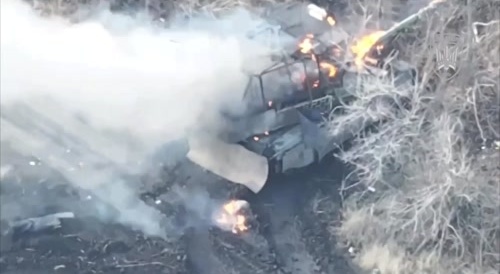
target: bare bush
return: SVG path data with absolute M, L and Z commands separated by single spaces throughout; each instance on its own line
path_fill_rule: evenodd
M 341 127 L 344 122 L 361 117 L 375 117 L 384 121 L 374 132 L 357 137 L 350 149 L 337 155 L 343 160 L 353 165 L 357 184 L 373 191 L 356 192 L 345 200 L 344 221 L 337 233 L 360 251 L 357 258 L 359 264 L 366 269 L 376 269 L 381 273 L 488 273 L 498 268 L 500 261 L 500 104 L 499 74 L 500 26 L 498 19 L 498 2 L 486 0 L 465 5 L 459 1 L 450 1 L 419 25 L 413 38 L 405 40 L 405 47 L 399 52 L 400 57 L 418 65 L 420 73 L 418 85 L 412 89 L 395 87 L 388 82 L 376 80 L 364 81 L 365 88 L 359 90 L 359 102 L 346 109 L 345 116 L 335 122 L 335 127 Z M 461 36 L 471 38 L 463 41 L 463 50 L 458 58 L 462 68 L 451 81 L 444 81 L 434 75 L 432 43 L 443 32 L 462 32 Z M 345 182 L 343 191 L 353 187 L 353 183 Z M 405 101 L 405 107 L 397 107 L 400 101 Z
M 179 0 L 113 0 L 109 1 L 101 0 L 27 0 L 42 14 L 47 16 L 54 15 L 62 15 L 67 17 L 71 17 L 77 20 L 92 11 L 100 8 L 107 7 L 112 10 L 130 13 L 135 13 L 139 12 L 150 16 L 155 19 L 160 19 L 165 22 L 170 18 L 175 15 L 189 16 L 198 13 L 217 15 L 232 11 L 236 8 L 243 8 L 255 7 L 273 3 L 286 2 L 291 0 Z

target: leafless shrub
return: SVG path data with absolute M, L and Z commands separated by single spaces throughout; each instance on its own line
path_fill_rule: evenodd
M 420 81 L 414 89 L 396 88 L 389 82 L 376 81 L 365 81 L 358 95 L 360 99 L 356 104 L 346 110 L 345 116 L 335 122 L 337 127 L 350 120 L 362 117 L 374 117 L 385 120 L 376 131 L 356 138 L 351 149 L 337 155 L 343 160 L 354 165 L 357 184 L 369 187 L 372 191 L 359 192 L 348 197 L 345 202 L 344 222 L 338 231 L 341 236 L 361 250 L 357 259 L 361 266 L 368 269 L 376 269 L 381 273 L 486 273 L 498 268 L 500 261 L 500 152 L 500 127 L 499 50 L 500 26 L 494 6 L 499 4 L 489 0 L 465 5 L 452 1 L 443 6 L 436 15 L 419 24 L 420 29 L 400 53 L 400 57 L 418 65 L 421 72 Z M 463 36 L 474 38 L 465 41 L 463 51 L 458 58 L 462 68 L 452 81 L 442 81 L 434 75 L 431 45 L 439 32 L 464 30 Z M 402 98 L 408 104 L 408 108 L 393 107 Z M 353 186 L 345 182 L 343 191 Z M 478 18 L 490 20 L 486 22 L 477 22 Z
M 107 7 L 124 12 L 141 12 L 146 14 L 155 19 L 167 20 L 174 15 L 190 16 L 196 13 L 212 14 L 215 16 L 234 10 L 235 8 L 248 7 L 256 7 L 271 3 L 282 2 L 286 2 L 291 0 L 179 0 L 114 0 L 110 1 L 98 0 L 26 0 L 32 3 L 35 9 L 39 10 L 41 14 L 48 16 L 53 15 L 62 15 L 68 17 L 75 17 L 80 18 L 85 11 L 89 12 L 97 8 Z

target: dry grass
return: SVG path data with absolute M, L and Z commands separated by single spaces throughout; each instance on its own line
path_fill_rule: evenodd
M 290 1 L 288 0 L 110 0 L 112 1 L 104 0 L 24 0 L 31 3 L 35 9 L 39 10 L 41 14 L 48 16 L 53 15 L 63 15 L 67 17 L 72 17 L 77 20 L 96 9 L 109 8 L 112 10 L 131 13 L 140 12 L 146 13 L 155 19 L 162 19 L 167 20 L 174 14 L 180 14 L 187 16 L 201 12 L 205 14 L 213 14 L 215 15 L 222 14 L 240 7 L 254 7 L 272 3 Z
M 367 190 L 352 194 L 345 200 L 344 221 L 337 233 L 359 250 L 357 261 L 363 268 L 385 274 L 408 273 L 491 273 L 500 266 L 500 93 L 499 77 L 500 26 L 498 14 L 499 4 L 495 0 L 475 1 L 467 7 L 458 0 L 444 4 L 435 14 L 419 24 L 411 39 L 406 39 L 406 49 L 400 52 L 401 57 L 419 66 L 421 80 L 416 88 L 394 88 L 391 82 L 373 81 L 365 82 L 365 89 L 359 90 L 359 102 L 346 109 L 346 115 L 334 123 L 335 128 L 352 119 L 376 117 L 386 120 L 375 132 L 358 137 L 350 150 L 340 153 L 339 157 L 354 166 L 355 185 L 375 188 L 375 193 Z M 464 48 L 459 60 L 461 67 L 458 76 L 450 81 L 439 81 L 433 74 L 433 51 L 428 49 L 441 31 L 460 31 L 472 39 L 463 41 Z M 411 107 L 406 109 L 395 103 L 404 102 Z M 355 187 L 346 181 L 344 191 Z

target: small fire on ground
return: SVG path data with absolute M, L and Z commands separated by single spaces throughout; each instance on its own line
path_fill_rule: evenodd
M 216 211 L 215 221 L 220 228 L 231 232 L 237 234 L 247 231 L 250 228 L 247 224 L 247 219 L 242 211 L 249 209 L 249 203 L 243 200 L 231 200 L 223 205 L 221 209 L 217 213 Z

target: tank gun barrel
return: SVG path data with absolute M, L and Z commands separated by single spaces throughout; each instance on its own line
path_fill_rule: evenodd
M 404 29 L 412 24 L 416 23 L 422 16 L 431 10 L 433 10 L 440 4 L 448 0 L 433 0 L 426 6 L 422 8 L 415 13 L 407 17 L 401 21 L 393 25 L 392 27 L 385 31 L 383 35 L 379 38 L 378 42 L 385 43 L 392 39 L 400 32 Z

